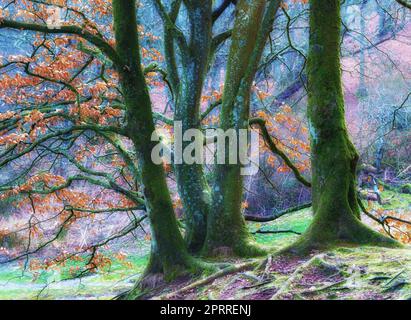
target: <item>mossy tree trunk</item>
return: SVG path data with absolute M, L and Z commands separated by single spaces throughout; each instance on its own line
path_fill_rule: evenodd
M 232 34 L 232 39 L 227 66 L 220 122 L 220 127 L 224 130 L 235 129 L 238 137 L 240 129 L 248 129 L 249 123 L 251 86 L 268 36 L 271 30 L 280 1 L 274 1 L 256 0 L 251 2 L 246 0 L 237 2 L 236 17 Z M 236 164 L 228 164 L 228 151 L 229 147 L 227 142 L 226 147 L 226 164 L 216 164 L 215 181 L 213 188 L 213 208 L 208 219 L 207 235 L 204 252 L 211 255 L 233 253 L 240 256 L 251 256 L 263 253 L 263 251 L 250 242 L 250 237 L 242 213 L 241 205 L 243 197 L 243 178 L 241 174 L 241 165 L 238 160 Z
M 396 246 L 396 242 L 370 229 L 361 223 L 357 198 L 355 173 L 358 159 L 358 155 L 354 146 L 350 140 L 345 122 L 344 101 L 341 80 L 340 51 L 340 35 L 341 29 L 340 0 L 310 0 L 310 41 L 308 63 L 308 116 L 311 142 L 312 172 L 312 189 L 314 220 L 306 233 L 300 238 L 298 242 L 289 248 L 292 252 L 306 252 L 313 249 L 320 249 L 335 245 L 346 245 L 361 244 Z
M 185 0 L 185 4 L 189 21 L 190 35 L 186 50 L 180 50 L 182 70 L 180 77 L 176 72 L 172 64 L 168 63 L 168 72 L 178 79 L 172 87 L 176 97 L 174 120 L 182 122 L 182 135 L 189 129 L 200 129 L 200 111 L 202 91 L 208 67 L 208 61 L 212 37 L 212 1 L 208 0 L 195 1 Z M 179 194 L 182 202 L 186 226 L 185 238 L 190 252 L 197 253 L 202 249 L 206 234 L 206 221 L 210 206 L 211 200 L 209 187 L 204 172 L 202 164 L 188 164 L 183 161 L 183 163 L 174 165 Z M 169 44 L 165 49 L 168 60 L 174 53 Z M 164 40 L 169 43 L 173 41 L 171 35 Z M 183 149 L 191 142 L 183 141 Z
M 170 278 L 180 272 L 191 268 L 193 262 L 186 249 L 185 244 L 178 227 L 165 177 L 164 171 L 161 165 L 156 165 L 152 162 L 151 153 L 154 144 L 151 140 L 151 135 L 154 130 L 151 103 L 141 64 L 137 31 L 136 14 L 136 1 L 113 0 L 113 14 L 116 44 L 116 50 L 121 60 L 123 67 L 119 70 L 120 82 L 126 106 L 127 131 L 134 144 L 137 155 L 138 163 L 148 214 L 150 219 L 152 235 L 152 248 L 150 262 L 146 271 L 146 275 L 155 273 L 164 274 L 166 278 Z

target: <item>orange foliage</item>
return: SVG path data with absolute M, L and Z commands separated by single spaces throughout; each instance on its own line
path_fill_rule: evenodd
M 301 120 L 296 116 L 288 105 L 283 105 L 279 111 L 276 114 L 272 115 L 263 110 L 257 111 L 255 115 L 265 120 L 267 129 L 274 140 L 278 149 L 284 152 L 293 162 L 297 168 L 302 172 L 310 169 L 310 164 L 309 157 L 310 147 L 307 136 L 308 132 L 307 128 L 303 125 Z M 260 139 L 260 149 L 267 153 L 267 162 L 271 167 L 276 167 L 277 172 L 283 173 L 292 171 L 288 167 L 283 164 L 269 149 L 263 139 Z

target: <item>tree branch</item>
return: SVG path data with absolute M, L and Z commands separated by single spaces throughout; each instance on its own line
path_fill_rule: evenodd
M 100 37 L 91 33 L 84 29 L 77 26 L 72 25 L 68 26 L 62 26 L 59 28 L 50 28 L 46 25 L 39 24 L 35 23 L 29 23 L 21 22 L 10 20 L 0 20 L 0 29 L 5 28 L 10 28 L 20 30 L 27 30 L 31 31 L 47 33 L 52 34 L 73 34 L 78 36 L 86 40 L 97 47 L 118 67 L 122 68 L 123 64 L 115 49 L 110 46 L 110 44 Z
M 262 132 L 263 137 L 268 146 L 272 152 L 280 157 L 285 163 L 293 172 L 297 180 L 307 187 L 311 187 L 311 183 L 305 179 L 287 156 L 285 153 L 278 149 L 278 148 L 274 142 L 267 129 L 266 124 L 264 119 L 260 118 L 254 118 L 250 119 L 249 124 L 251 125 L 255 124 L 259 126 Z
M 246 221 L 261 222 L 267 222 L 275 220 L 287 214 L 304 209 L 308 208 L 312 206 L 311 202 L 301 205 L 297 206 L 281 211 L 269 216 L 262 216 L 245 214 L 244 217 Z
M 238 0 L 224 0 L 219 7 L 218 7 L 214 10 L 212 14 L 212 19 L 214 23 L 224 12 L 229 6 L 231 3 L 235 5 L 236 5 L 237 1 Z
M 186 39 L 182 31 L 179 29 L 177 27 L 171 18 L 161 1 L 162 0 L 153 0 L 158 13 L 160 16 L 164 24 L 164 27 L 168 29 L 167 30 L 171 32 L 176 41 L 179 46 L 180 50 L 184 52 L 188 52 L 188 47 Z

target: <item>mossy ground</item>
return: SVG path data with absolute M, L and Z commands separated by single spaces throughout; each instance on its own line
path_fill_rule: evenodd
M 148 259 L 148 255 L 142 256 L 133 255 L 128 257 L 125 261 L 121 261 L 113 259 L 112 265 L 96 273 L 77 279 L 70 279 L 71 269 L 79 264 L 75 262 L 70 262 L 58 270 L 40 270 L 33 272 L 27 271 L 23 272 L 23 268 L 17 264 L 0 265 L 0 300 L 9 299 L 109 299 L 128 289 L 130 289 L 143 271 Z
M 297 268 L 311 258 L 291 260 L 273 258 L 268 268 L 264 270 L 235 273 L 218 279 L 209 284 L 176 297 L 188 299 L 228 299 L 232 300 L 253 299 L 272 299 L 281 288 L 282 294 L 276 299 L 305 299 L 309 300 L 326 299 L 411 299 L 411 251 L 398 249 L 385 249 L 373 247 L 364 247 L 360 248 L 342 248 L 319 254 L 321 264 L 310 264 L 301 270 Z
M 281 289 L 281 299 L 411 299 L 411 249 L 388 249 L 373 247 L 358 247 L 356 248 L 339 248 L 320 254 L 321 265 L 309 265 L 296 273 L 296 269 L 311 258 L 288 260 L 274 257 L 268 267 L 257 270 L 246 271 L 232 274 L 219 278 L 210 283 L 175 298 L 185 299 L 270 299 Z M 111 266 L 94 274 L 78 279 L 70 280 L 70 268 L 75 267 L 75 262 L 70 263 L 58 270 L 40 270 L 35 274 L 27 271 L 22 275 L 22 268 L 18 264 L 0 265 L 0 299 L 110 299 L 123 292 L 132 288 L 135 282 L 144 270 L 148 258 L 147 254 L 130 254 L 124 262 L 114 259 Z M 302 233 L 311 222 L 311 209 L 305 209 L 269 223 L 247 223 L 251 232 L 258 230 L 291 230 Z M 256 242 L 274 253 L 295 241 L 300 236 L 290 233 L 278 234 L 254 234 Z M 391 191 L 384 191 L 382 197 L 390 200 L 381 207 L 385 210 L 410 211 L 411 194 L 396 194 Z M 190 283 L 191 279 L 187 277 L 171 284 L 161 295 L 175 290 Z M 241 263 L 246 260 L 230 259 L 228 263 Z M 288 287 L 283 288 L 284 284 L 290 279 Z

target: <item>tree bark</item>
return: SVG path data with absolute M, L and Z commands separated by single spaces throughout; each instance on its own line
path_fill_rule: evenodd
M 188 129 L 199 129 L 201 125 L 200 117 L 201 95 L 208 67 L 208 61 L 210 50 L 212 35 L 212 1 L 208 0 L 200 1 L 185 1 L 185 3 L 188 14 L 190 30 L 190 38 L 187 53 L 181 53 L 182 72 L 181 80 L 175 89 L 176 103 L 174 121 L 182 121 L 182 131 L 183 135 Z M 199 253 L 204 243 L 206 232 L 207 215 L 210 209 L 211 199 L 209 187 L 204 172 L 202 164 L 187 164 L 183 162 L 182 164 L 175 164 L 175 171 L 179 194 L 182 201 L 186 225 L 186 231 L 185 238 L 190 252 L 195 253 Z M 191 142 L 183 142 L 183 150 L 186 146 Z
M 232 34 L 232 38 L 227 67 L 220 121 L 220 127 L 224 130 L 235 129 L 239 138 L 239 130 L 248 128 L 250 108 L 250 96 L 252 83 L 267 39 L 272 27 L 273 23 L 280 1 L 271 1 L 268 5 L 265 0 L 258 0 L 254 1 L 238 1 L 236 9 L 236 18 Z M 216 164 L 215 182 L 213 188 L 213 209 L 210 213 L 207 226 L 207 236 L 204 248 L 206 254 L 213 255 L 227 253 L 243 256 L 255 256 L 265 252 L 252 243 L 242 213 L 241 205 L 243 196 L 243 178 L 241 174 L 241 165 L 238 160 L 236 164 L 228 164 L 228 154 L 226 151 L 226 164 Z M 228 143 L 225 151 L 229 149 Z
M 154 125 L 150 98 L 141 65 L 140 51 L 137 30 L 135 1 L 113 0 L 113 14 L 116 44 L 116 50 L 124 66 L 119 72 L 121 85 L 126 107 L 126 117 L 128 134 L 134 144 L 138 160 L 138 166 L 144 190 L 143 191 L 145 197 L 147 210 L 151 224 L 152 246 L 150 261 L 146 270 L 146 276 L 153 274 L 162 274 L 168 280 L 180 272 L 192 268 L 193 262 L 186 249 L 184 241 L 179 230 L 162 166 L 153 164 L 151 157 L 151 152 L 155 142 L 151 142 L 151 136 L 154 129 Z
M 308 64 L 308 115 L 312 155 L 312 191 L 314 219 L 307 232 L 289 250 L 293 252 L 306 252 L 313 249 L 319 249 L 337 245 L 371 245 L 398 246 L 398 243 L 370 229 L 361 223 L 356 190 L 356 169 L 358 158 L 357 152 L 349 137 L 345 122 L 343 91 L 341 82 L 340 51 L 340 33 L 341 29 L 340 0 L 311 0 L 310 29 L 310 40 Z

